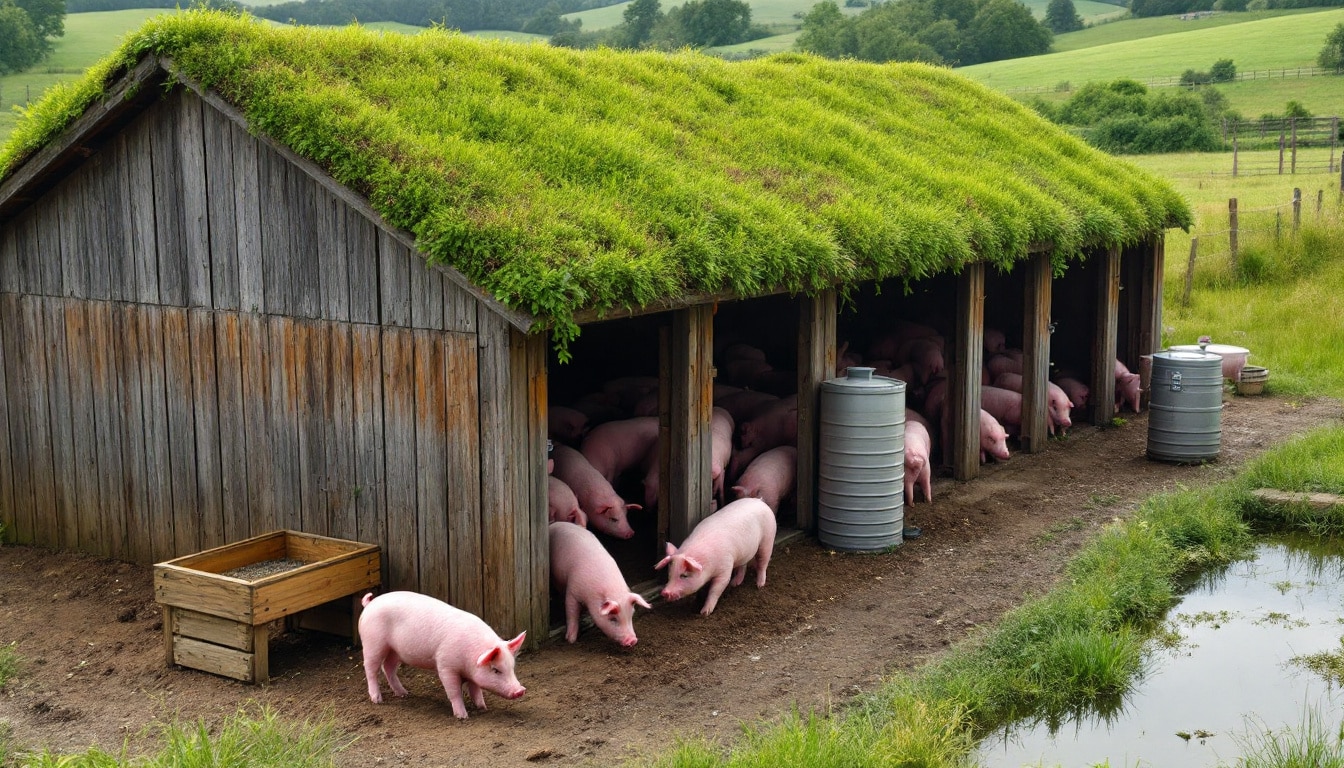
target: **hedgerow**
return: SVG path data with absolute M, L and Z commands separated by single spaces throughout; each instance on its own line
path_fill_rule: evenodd
M 151 20 L 78 83 L 54 90 L 29 110 L 0 154 L 0 181 L 72 121 L 120 74 L 146 56 L 164 56 L 184 79 L 214 90 L 245 113 L 252 130 L 289 146 L 365 197 L 389 223 L 412 233 L 428 258 L 453 266 L 507 305 L 532 313 L 563 342 L 577 332 L 574 313 L 641 305 L 694 293 L 812 292 L 827 286 L 900 275 L 918 278 L 980 260 L 1008 267 L 1034 244 L 1053 244 L 1059 264 L 1092 247 L 1132 243 L 1172 226 L 1188 227 L 1192 213 L 1172 187 L 1140 169 L 1095 151 L 1011 100 L 943 69 L 917 64 L 885 65 L 830 61 L 797 53 L 732 64 L 691 52 L 579 51 L 480 39 L 437 30 L 411 36 L 350 28 L 276 28 L 228 12 L 196 10 Z

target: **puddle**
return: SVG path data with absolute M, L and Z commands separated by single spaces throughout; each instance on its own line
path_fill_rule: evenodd
M 1151 648 L 1145 673 L 1116 712 L 1086 715 L 1059 725 L 1053 733 L 1047 724 L 1019 724 L 985 738 L 978 756 L 983 768 L 1018 768 L 1022 766 L 1090 767 L 1107 762 L 1113 767 L 1203 768 L 1232 763 L 1243 753 L 1234 735 L 1245 736 L 1249 721 L 1274 730 L 1301 725 L 1308 707 L 1316 709 L 1324 723 L 1338 723 L 1344 711 L 1344 692 L 1291 660 L 1309 654 L 1339 651 L 1344 629 L 1344 559 L 1337 548 L 1302 539 L 1265 541 L 1255 549 L 1255 558 L 1203 575 L 1168 614 L 1167 625 L 1182 637 L 1178 648 Z

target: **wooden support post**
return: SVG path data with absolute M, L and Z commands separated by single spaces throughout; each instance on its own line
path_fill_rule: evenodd
M 951 351 L 953 359 L 947 404 L 950 432 L 951 462 L 954 479 L 963 480 L 975 477 L 979 470 L 979 439 L 980 377 L 983 364 L 983 333 L 985 282 L 985 267 L 983 263 L 974 263 L 966 266 L 958 278 L 955 328 Z
M 1182 298 L 1182 306 L 1190 306 L 1190 298 L 1198 245 L 1198 235 L 1191 238 L 1190 250 L 1185 277 L 1184 288 Z
M 1089 415 L 1094 426 L 1109 424 L 1115 413 L 1115 378 L 1114 374 L 1117 348 L 1118 316 L 1120 278 L 1120 252 L 1118 248 L 1112 248 L 1102 254 L 1097 254 L 1091 259 L 1095 277 L 1094 290 L 1095 315 L 1092 348 L 1092 365 L 1090 379 Z
M 814 528 L 819 451 L 820 387 L 822 382 L 833 377 L 836 365 L 836 344 L 838 301 L 835 289 L 829 289 L 803 300 L 800 313 L 798 335 L 798 428 L 796 487 L 797 528 L 806 532 Z
M 670 404 L 669 445 L 666 454 L 666 473 L 661 476 L 660 494 L 665 491 L 669 514 L 669 535 L 671 541 L 682 542 L 697 523 L 709 514 L 712 495 L 711 466 L 711 423 L 713 403 L 712 359 L 713 309 L 710 304 L 674 311 L 670 337 L 670 369 L 663 372 L 662 378 L 670 383 Z
M 1158 233 L 1151 238 L 1143 256 L 1143 266 L 1137 291 L 1139 295 L 1138 302 L 1138 357 L 1135 361 L 1141 375 L 1141 407 L 1147 409 L 1150 388 L 1151 360 L 1142 359 L 1162 349 L 1162 327 L 1164 294 L 1165 238 L 1163 233 Z
M 1229 241 L 1231 265 L 1235 273 L 1238 257 L 1238 205 L 1237 198 L 1230 198 L 1229 203 Z
M 1047 385 L 1049 378 L 1050 350 L 1050 315 L 1052 296 L 1052 276 L 1051 253 L 1036 253 L 1027 260 L 1023 304 L 1024 313 L 1023 328 L 1023 362 L 1022 419 L 1020 439 L 1023 450 L 1033 453 L 1045 450 L 1048 438 L 1048 418 Z

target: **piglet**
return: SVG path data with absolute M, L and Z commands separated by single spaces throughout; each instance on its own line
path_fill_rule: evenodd
M 708 583 L 710 588 L 700 614 L 708 615 L 712 613 L 720 596 L 730 583 L 734 586 L 741 584 L 748 564 L 753 564 L 757 574 L 757 588 L 765 586 L 767 569 L 772 552 L 776 529 L 775 514 L 764 501 L 754 498 L 745 498 L 734 501 L 702 520 L 679 548 L 668 542 L 665 556 L 654 569 L 669 568 L 668 583 L 661 593 L 666 600 L 673 601 L 694 593 Z
M 383 703 L 377 672 L 381 668 L 394 695 L 404 698 L 408 693 L 396 674 L 401 662 L 417 668 L 435 670 L 451 702 L 454 715 L 460 719 L 468 718 L 462 688 L 464 683 L 476 707 L 485 711 L 484 689 L 508 699 L 518 699 L 526 693 L 515 674 L 515 656 L 525 640 L 525 631 L 506 643 L 480 618 L 427 595 L 401 591 L 386 593 L 375 598 L 370 592 L 361 601 L 364 608 L 358 623 L 369 696 L 374 703 Z
M 987 461 L 987 454 L 1001 461 L 1009 459 L 1010 454 L 1006 442 L 1008 435 L 1003 426 L 987 411 L 981 409 L 979 414 L 980 422 L 980 459 L 982 464 Z
M 779 446 L 757 456 L 746 468 L 732 489 L 737 498 L 760 498 L 774 511 L 778 513 L 781 500 L 789 495 L 794 489 L 796 474 L 796 463 L 797 449 L 792 446 Z
M 548 475 L 548 518 L 550 522 L 565 521 L 587 528 L 587 516 L 579 506 L 576 496 L 567 484 L 555 477 Z
M 566 621 L 566 640 L 571 643 L 577 640 L 581 607 L 586 608 L 601 631 L 624 647 L 633 647 L 638 642 L 632 623 L 635 605 L 651 608 L 642 596 L 631 591 L 614 559 L 592 533 L 581 527 L 567 522 L 553 522 L 549 525 L 551 584 L 555 590 L 564 594 Z
M 642 508 L 639 504 L 627 504 L 597 469 L 578 451 L 563 445 L 554 445 L 553 457 L 555 462 L 554 475 L 572 489 L 582 510 L 587 516 L 592 527 L 610 536 L 628 539 L 635 535 L 628 522 L 627 510 L 638 510 Z

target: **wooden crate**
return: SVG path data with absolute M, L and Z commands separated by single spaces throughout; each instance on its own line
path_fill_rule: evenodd
M 345 598 L 354 606 L 366 591 L 380 584 L 380 553 L 377 545 L 280 530 L 154 565 L 155 599 L 162 605 L 166 662 L 256 683 L 268 680 L 269 623 Z M 222 575 L 235 569 L 276 560 L 295 560 L 304 565 L 250 580 Z M 343 625 L 324 615 L 310 624 L 353 637 L 357 610 L 351 610 L 351 619 Z

